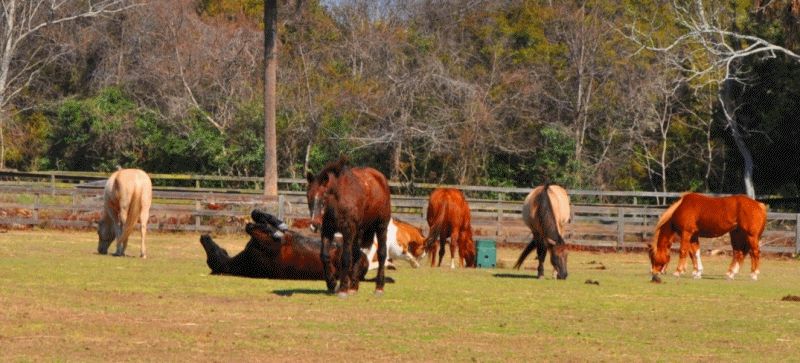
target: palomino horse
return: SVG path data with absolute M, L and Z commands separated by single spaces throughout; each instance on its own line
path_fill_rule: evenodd
M 98 253 L 107 254 L 109 246 L 113 240 L 117 240 L 115 256 L 124 256 L 127 245 L 128 239 L 136 223 L 140 222 L 141 238 L 141 247 L 140 256 L 146 259 L 146 248 L 145 244 L 147 225 L 152 198 L 152 186 L 150 178 L 144 171 L 137 169 L 122 169 L 113 173 L 106 182 L 104 192 L 104 206 L 98 226 L 99 241 L 98 246 Z
M 460 267 L 475 267 L 476 261 L 476 255 L 474 242 L 472 238 L 471 215 L 469 207 L 463 194 L 460 190 L 451 188 L 437 188 L 431 194 L 428 201 L 427 220 L 430 227 L 429 235 L 426 241 L 426 247 L 431 253 L 431 267 L 435 266 L 436 256 L 436 244 L 439 243 L 439 266 L 441 266 L 445 251 L 446 238 L 450 237 L 451 268 L 455 268 L 454 250 L 458 247 L 459 263 Z
M 420 263 L 417 261 L 425 256 L 425 252 L 424 245 L 425 239 L 422 235 L 420 229 L 408 223 L 392 218 L 388 226 L 387 235 L 387 259 L 400 260 L 405 260 L 409 262 L 413 268 L 418 268 Z M 367 254 L 370 270 L 378 268 L 378 263 L 375 257 L 377 250 L 377 240 L 376 238 Z M 384 265 L 390 266 L 390 262 L 387 260 Z
M 245 230 L 251 237 L 244 250 L 235 256 L 230 258 L 227 251 L 216 244 L 210 236 L 206 235 L 201 236 L 200 241 L 207 255 L 207 264 L 212 271 L 211 273 L 258 278 L 283 279 L 320 280 L 324 278 L 323 271 L 323 265 L 320 259 L 320 244 L 318 239 L 305 236 L 289 230 L 285 223 L 270 214 L 254 209 L 250 215 L 255 223 L 248 223 Z M 336 262 L 340 258 L 341 248 L 331 244 L 329 254 Z M 362 280 L 367 272 L 367 262 L 364 258 L 358 269 L 358 277 Z M 333 275 L 337 275 L 337 271 L 333 271 Z
M 563 188 L 557 185 L 545 185 L 535 187 L 525 199 L 522 210 L 522 216 L 525 223 L 531 230 L 533 238 L 520 255 L 514 267 L 518 269 L 532 250 L 536 248 L 538 261 L 537 278 L 541 278 L 544 274 L 544 260 L 548 251 L 551 255 L 551 263 L 554 268 L 554 275 L 559 279 L 566 279 L 568 275 L 567 266 L 567 248 L 563 238 L 565 225 L 570 219 L 570 203 L 568 194 Z
M 684 195 L 664 212 L 658 221 L 650 248 L 649 255 L 651 262 L 652 281 L 660 282 L 659 274 L 665 271 L 670 258 L 670 249 L 674 236 L 680 236 L 680 257 L 675 275 L 679 276 L 685 271 L 687 255 L 691 256 L 694 268 L 692 277 L 701 278 L 702 272 L 702 265 L 699 258 L 699 237 L 710 238 L 717 237 L 729 232 L 733 251 L 733 259 L 726 274 L 729 279 L 733 279 L 744 259 L 744 254 L 749 253 L 751 258 L 751 278 L 756 281 L 759 273 L 759 240 L 766 224 L 767 206 L 743 195 L 723 197 L 710 197 L 695 193 L 689 193 Z
M 362 255 L 361 248 L 369 248 L 373 242 L 373 238 L 377 237 L 378 245 L 377 252 L 379 265 L 376 280 L 376 294 L 383 294 L 385 264 L 387 249 L 386 243 L 388 226 L 391 216 L 390 193 L 388 183 L 384 175 L 375 169 L 364 167 L 351 168 L 345 158 L 341 158 L 337 161 L 329 164 L 316 176 L 310 173 L 307 176 L 307 200 L 311 216 L 311 230 L 320 229 L 322 245 L 320 255 L 324 268 L 324 275 L 329 293 L 334 291 L 336 283 L 332 274 L 333 262 L 328 252 L 335 233 L 342 233 L 342 255 L 340 259 L 339 296 L 344 297 L 358 290 L 358 271 L 355 267 L 360 263 Z

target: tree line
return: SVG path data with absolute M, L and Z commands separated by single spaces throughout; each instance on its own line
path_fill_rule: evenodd
M 345 153 L 356 164 L 373 165 L 395 181 L 520 186 L 554 182 L 573 188 L 629 190 L 744 192 L 749 171 L 757 193 L 797 196 L 800 177 L 800 132 L 795 125 L 800 117 L 800 63 L 794 56 L 800 47 L 800 2 L 793 0 L 672 1 L 428 0 L 291 0 L 279 1 L 277 118 L 278 166 L 280 177 L 300 177 Z M 183 172 L 251 176 L 263 175 L 263 0 L 186 0 L 143 2 L 135 0 L 67 1 L 68 6 L 37 12 L 32 7 L 43 0 L 3 0 L 2 29 L 46 23 L 15 44 L 14 51 L 0 54 L 0 165 L 23 170 L 112 170 L 118 166 L 137 166 L 153 172 Z M 11 5 L 29 17 L 11 18 Z M 759 40 L 772 47 L 753 52 Z M 102 10 L 99 16 L 73 16 Z M 9 31 L 0 40 L 9 45 Z

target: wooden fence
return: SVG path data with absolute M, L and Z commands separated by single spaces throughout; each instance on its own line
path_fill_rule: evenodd
M 159 180 L 182 180 L 196 185 L 185 187 L 156 187 L 149 226 L 151 230 L 209 232 L 241 232 L 253 208 L 264 209 L 291 222 L 309 217 L 305 193 L 289 186 L 305 184 L 303 179 L 281 179 L 282 189 L 277 198 L 260 195 L 258 189 L 210 188 L 201 185 L 203 181 L 246 183 L 256 183 L 246 178 L 191 176 L 161 176 L 157 174 L 151 176 L 157 186 Z M 91 228 L 99 218 L 103 174 L 16 173 L 0 172 L 0 220 L 0 226 L 36 226 L 70 228 Z M 678 198 L 680 193 L 634 192 L 619 192 L 570 190 L 573 218 L 567 229 L 567 240 L 571 245 L 621 250 L 645 247 L 651 237 L 655 223 L 665 208 L 664 204 Z M 502 243 L 527 243 L 532 236 L 521 220 L 521 201 L 530 189 L 469 186 L 459 186 L 468 196 L 476 239 L 493 239 Z M 762 249 L 766 252 L 800 255 L 800 213 L 768 213 L 769 222 L 762 239 Z M 426 220 L 427 196 L 392 195 L 393 216 L 418 226 L 427 234 Z M 701 242 L 703 249 L 729 249 L 725 237 Z M 393 191 L 407 187 L 394 183 Z M 433 188 L 435 185 L 419 185 L 414 188 Z

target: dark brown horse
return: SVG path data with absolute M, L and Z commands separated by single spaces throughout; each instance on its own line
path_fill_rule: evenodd
M 376 280 L 376 294 L 382 294 L 384 287 L 384 275 L 387 250 L 387 229 L 391 216 L 390 193 L 388 183 L 384 175 L 375 169 L 364 167 L 350 167 L 345 157 L 329 164 L 315 176 L 309 172 L 307 176 L 307 200 L 311 217 L 312 230 L 320 229 L 321 235 L 321 257 L 324 275 L 329 292 L 335 292 L 336 282 L 332 274 L 333 262 L 328 252 L 335 233 L 342 233 L 342 254 L 339 261 L 340 267 L 338 295 L 343 297 L 356 292 L 358 288 L 358 267 L 363 259 L 362 248 L 368 249 L 373 244 L 373 238 L 377 238 L 378 244 L 377 254 L 379 264 Z
M 476 261 L 475 245 L 472 237 L 471 216 L 469 207 L 463 194 L 460 190 L 451 188 L 437 188 L 431 194 L 428 202 L 427 221 L 431 230 L 426 241 L 426 245 L 431 255 L 431 267 L 435 266 L 436 258 L 436 245 L 439 244 L 439 266 L 441 266 L 445 251 L 446 240 L 450 237 L 451 268 L 455 268 L 455 251 L 457 247 L 459 258 L 458 262 L 460 267 L 475 267 Z
M 258 210 L 254 210 L 251 215 L 255 223 L 247 224 L 246 231 L 251 237 L 244 250 L 233 257 L 229 257 L 228 252 L 216 244 L 210 236 L 204 235 L 199 239 L 207 255 L 207 263 L 213 274 L 220 274 L 260 278 L 312 280 L 322 280 L 324 276 L 323 271 L 323 265 L 320 259 L 320 246 L 319 239 L 305 236 L 289 230 L 285 223 L 273 216 Z M 341 247 L 332 243 L 328 252 L 333 260 L 338 261 L 341 254 Z M 358 275 L 362 280 L 367 272 L 368 264 L 365 259 L 359 266 Z
M 551 263 L 554 268 L 554 273 L 558 279 L 566 279 L 568 275 L 567 266 L 567 248 L 563 238 L 565 225 L 570 219 L 570 203 L 568 194 L 563 188 L 557 185 L 550 185 L 546 184 L 535 188 L 529 193 L 524 202 L 522 212 L 522 216 L 525 223 L 531 230 L 533 238 L 520 255 L 514 267 L 518 269 L 532 250 L 536 248 L 538 261 L 537 278 L 541 278 L 544 273 L 544 260 L 548 251 L 551 255 Z
M 710 197 L 695 193 L 689 193 L 684 195 L 664 212 L 658 221 L 649 253 L 651 264 L 652 281 L 660 282 L 658 275 L 664 272 L 670 259 L 670 250 L 674 236 L 680 236 L 680 257 L 675 275 L 679 276 L 685 271 L 687 255 L 691 257 L 694 269 L 692 274 L 696 278 L 702 278 L 702 265 L 699 258 L 699 237 L 710 238 L 717 237 L 729 232 L 733 251 L 733 258 L 726 275 L 729 279 L 733 279 L 744 259 L 744 255 L 749 253 L 751 258 L 751 279 L 757 280 L 759 272 L 759 240 L 766 224 L 767 209 L 765 205 L 743 195 L 723 197 Z

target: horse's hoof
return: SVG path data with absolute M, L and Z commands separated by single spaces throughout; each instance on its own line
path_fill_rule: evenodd
M 702 276 L 698 274 L 693 274 L 693 279 L 698 280 L 702 278 Z
M 753 281 L 757 281 L 758 279 L 758 275 L 756 274 L 751 274 L 751 278 Z
M 734 275 L 729 273 L 726 273 L 726 279 L 729 280 L 734 280 Z
M 347 294 L 350 295 L 354 295 L 358 293 L 358 290 L 356 289 L 349 289 L 348 291 L 347 289 Z
M 378 297 L 382 297 L 384 294 L 384 290 L 382 289 L 376 289 L 374 292 L 374 296 Z
M 345 291 L 341 291 L 336 295 L 340 298 L 345 299 L 349 297 L 348 293 Z
M 681 277 L 682 273 L 677 271 L 675 271 L 674 273 L 673 271 L 673 276 L 677 277 Z
M 662 283 L 662 279 L 656 274 L 653 274 L 651 280 L 652 283 Z

